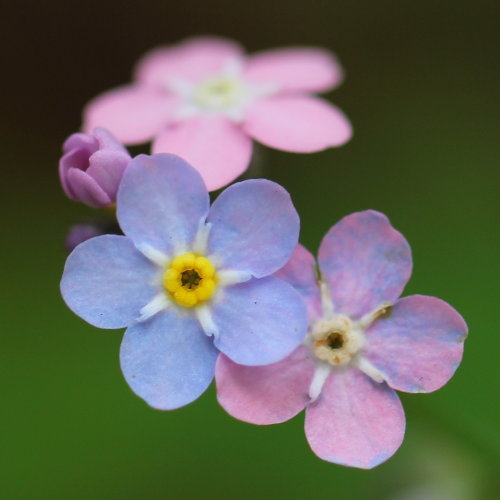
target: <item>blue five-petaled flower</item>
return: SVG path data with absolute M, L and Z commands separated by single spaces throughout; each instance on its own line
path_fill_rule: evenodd
M 288 284 L 270 275 L 287 263 L 298 241 L 299 218 L 287 192 L 278 184 L 263 179 L 243 181 L 226 189 L 210 207 L 208 192 L 199 174 L 183 160 L 173 155 L 160 154 L 151 156 L 139 155 L 127 167 L 117 197 L 117 217 L 125 236 L 106 235 L 93 238 L 79 245 L 68 258 L 61 284 L 62 296 L 73 311 L 92 325 L 108 329 L 127 327 L 121 346 L 120 359 L 123 373 L 132 390 L 150 405 L 159 409 L 173 409 L 192 402 L 204 392 L 213 379 L 215 363 L 219 350 L 237 363 L 247 365 L 263 365 L 279 361 L 292 352 L 303 340 L 307 327 L 307 313 L 299 294 Z

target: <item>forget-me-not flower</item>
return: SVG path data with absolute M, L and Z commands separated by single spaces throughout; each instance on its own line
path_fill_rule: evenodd
M 298 246 L 289 263 L 275 274 L 291 283 L 301 294 L 308 305 L 310 328 L 304 344 L 283 361 L 264 367 L 246 367 L 237 365 L 221 354 L 215 370 L 219 403 L 233 416 L 248 422 L 264 425 L 286 421 L 306 408 L 305 433 L 312 450 L 322 459 L 344 465 L 362 468 L 372 468 L 389 458 L 400 446 L 404 436 L 405 418 L 401 403 L 394 389 L 406 392 L 430 392 L 439 388 L 449 380 L 461 361 L 467 326 L 458 312 L 445 302 L 435 297 L 416 295 L 398 298 L 411 274 L 412 264 L 410 247 L 402 235 L 392 227 L 384 215 L 373 210 L 349 215 L 332 227 L 323 240 L 319 252 L 320 282 L 317 278 L 314 258 L 303 246 Z
M 248 365 L 261 365 L 279 361 L 292 352 L 302 341 L 307 329 L 307 312 L 302 298 L 291 285 L 271 275 L 288 261 L 298 241 L 299 219 L 288 192 L 276 183 L 261 179 L 244 181 L 227 188 L 210 207 L 208 192 L 199 173 L 176 155 L 158 154 L 151 156 L 141 155 L 132 160 L 124 174 L 117 198 L 117 218 L 125 235 L 107 235 L 95 237 L 79 245 L 68 258 L 61 284 L 63 297 L 70 308 L 89 323 L 101 328 L 127 328 L 122 342 L 120 356 L 122 371 L 132 390 L 157 409 L 174 409 L 195 400 L 210 384 L 219 350 L 237 363 Z
M 339 85 L 343 78 L 343 71 L 336 58 L 327 50 L 308 47 L 293 47 L 266 51 L 248 56 L 236 42 L 216 37 L 196 37 L 173 46 L 161 47 L 146 54 L 137 64 L 133 83 L 116 88 L 98 96 L 89 103 L 84 112 L 84 130 L 88 131 L 97 126 L 108 127 L 123 143 L 132 144 L 153 140 L 153 153 L 169 152 L 177 154 L 189 161 L 202 175 L 210 191 L 227 185 L 247 169 L 252 155 L 252 139 L 274 148 L 287 151 L 309 153 L 344 144 L 352 135 L 351 125 L 341 110 L 327 101 L 311 94 L 328 91 Z

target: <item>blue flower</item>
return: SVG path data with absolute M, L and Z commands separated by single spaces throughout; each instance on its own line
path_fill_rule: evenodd
M 212 382 L 218 350 L 237 363 L 254 366 L 277 362 L 292 352 L 304 338 L 307 327 L 307 313 L 302 299 L 292 286 L 270 275 L 287 263 L 297 243 L 299 230 L 299 218 L 287 192 L 278 184 L 262 179 L 244 181 L 227 188 L 210 207 L 208 192 L 198 172 L 174 154 L 139 155 L 127 167 L 117 197 L 117 218 L 125 236 L 113 235 L 98 236 L 82 243 L 68 256 L 61 284 L 62 297 L 75 313 L 94 326 L 109 329 L 127 327 L 121 346 L 120 356 L 122 371 L 132 390 L 150 405 L 159 409 L 173 409 L 190 403 L 202 394 Z

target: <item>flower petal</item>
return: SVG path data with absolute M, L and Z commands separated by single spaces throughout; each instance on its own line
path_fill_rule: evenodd
M 112 150 L 123 153 L 130 157 L 127 150 L 123 145 L 110 131 L 105 128 L 100 127 L 96 127 L 93 131 L 93 135 L 96 139 L 98 143 L 98 150 Z
M 74 133 L 69 136 L 65 141 L 63 145 L 63 152 L 68 153 L 76 149 L 83 149 L 85 153 L 87 158 L 99 148 L 99 140 L 93 135 L 86 134 L 82 133 Z M 82 169 L 87 167 L 87 163 L 86 161 L 76 167 Z
M 113 150 L 99 150 L 90 157 L 90 166 L 86 172 L 89 176 L 93 178 L 101 188 L 108 196 L 112 202 L 116 201 L 116 195 L 122 177 L 126 167 L 131 160 L 130 156 L 119 151 Z
M 67 180 L 67 175 L 70 170 L 75 168 L 84 171 L 88 166 L 89 150 L 85 145 L 82 147 L 78 147 L 72 150 L 66 151 L 59 161 L 59 177 L 64 191 L 67 196 L 72 199 L 78 201 L 78 199 Z M 77 134 L 82 136 L 85 134 Z
M 213 224 L 208 241 L 209 252 L 216 255 L 224 268 L 245 271 L 256 277 L 266 276 L 278 270 L 288 261 L 297 244 L 300 225 L 299 218 L 288 192 L 278 184 L 264 179 L 255 179 L 234 184 L 221 193 L 212 206 L 207 220 Z
M 317 48 L 287 48 L 264 51 L 248 57 L 244 77 L 250 81 L 257 83 L 272 83 L 282 92 L 320 92 L 329 90 L 338 85 L 343 79 L 343 72 L 341 66 L 331 52 Z
M 247 169 L 250 162 L 252 151 L 252 141 L 239 127 L 224 117 L 216 116 L 200 116 L 170 126 L 156 138 L 153 144 L 153 153 L 167 152 L 179 155 L 194 166 L 201 174 L 209 191 L 218 189 L 230 183 Z
M 405 422 L 404 412 L 397 394 L 384 384 L 377 384 L 360 372 L 353 369 L 334 371 L 327 380 L 320 398 L 306 408 L 305 430 L 307 439 L 314 453 L 324 460 L 342 465 L 367 469 L 373 468 L 386 460 L 394 454 L 401 444 L 404 436 Z
M 254 280 L 225 288 L 222 296 L 213 304 L 212 315 L 219 332 L 214 341 L 217 348 L 237 363 L 245 365 L 265 365 L 282 360 L 294 350 L 304 338 L 307 327 L 307 314 L 304 302 L 291 285 L 272 277 Z
M 411 250 L 405 238 L 392 227 L 387 217 L 379 212 L 369 210 L 352 214 L 344 218 L 329 230 L 322 241 L 319 252 L 319 267 L 324 278 L 330 287 L 335 311 L 357 318 L 373 311 L 385 303 L 393 304 L 401 293 L 411 274 L 412 267 Z
M 280 96 L 257 100 L 247 109 L 245 121 L 243 125 L 245 131 L 256 140 L 270 147 L 287 151 L 304 153 L 320 151 L 330 147 L 340 146 L 349 140 L 352 135 L 352 129 L 348 120 L 340 110 L 328 102 L 319 98 L 302 96 Z
M 218 354 L 211 341 L 202 331 L 196 319 L 191 315 L 182 315 L 176 310 L 170 310 L 159 313 L 148 321 L 135 324 L 127 329 L 122 342 L 120 352 L 120 362 L 123 373 L 132 390 L 154 408 L 164 410 L 171 410 L 185 405 L 197 399 L 207 388 L 213 379 L 215 362 Z
M 149 141 L 167 125 L 173 118 L 178 102 L 176 98 L 166 93 L 133 85 L 129 85 L 113 89 L 98 96 L 88 103 L 84 110 L 84 121 L 83 128 L 85 132 L 91 133 L 95 127 L 104 127 L 108 129 L 121 141 L 127 144 L 135 144 Z
M 265 366 L 242 366 L 235 363 L 223 355 L 219 356 L 216 367 L 217 398 L 222 407 L 232 416 L 243 421 L 259 425 L 266 425 L 279 423 L 287 421 L 303 410 L 309 401 L 308 390 L 314 374 L 314 364 L 306 348 L 301 345 L 289 356 L 280 362 Z
M 189 39 L 177 45 L 157 48 L 149 52 L 139 61 L 135 73 L 135 78 L 143 84 L 164 89 L 168 87 L 169 79 L 184 79 L 188 81 L 198 81 L 204 77 L 219 73 L 224 70 L 225 66 L 236 60 L 241 60 L 243 56 L 243 51 L 237 43 L 223 38 L 213 37 L 199 37 Z
M 152 299 L 156 292 L 150 283 L 158 269 L 136 250 L 130 239 L 117 235 L 104 235 L 90 239 L 77 246 L 67 259 L 61 283 L 61 292 L 66 303 L 73 312 L 96 327 L 109 329 L 127 327 L 139 316 L 139 310 Z
M 276 272 L 274 276 L 287 282 L 293 286 L 301 295 L 305 301 L 308 308 L 309 318 L 310 323 L 316 319 L 322 314 L 320 290 L 318 284 L 315 259 L 311 253 L 299 243 L 287 264 Z
M 72 193 L 70 197 L 94 207 L 100 208 L 111 204 L 113 199 L 101 188 L 95 179 L 86 172 L 77 168 L 72 168 L 67 171 L 66 177 L 66 181 L 69 193 Z
M 367 331 L 367 340 L 364 354 L 384 376 L 388 384 L 394 389 L 409 392 L 431 392 L 440 388 L 452 377 L 462 358 L 464 340 L 467 334 L 467 325 L 458 312 L 447 303 L 435 297 L 414 295 L 400 299 L 392 308 L 390 316 L 377 319 Z
M 122 229 L 134 242 L 140 248 L 144 243 L 157 250 L 168 254 L 172 252 L 186 251 L 196 235 L 200 221 L 206 217 L 209 207 L 209 197 L 202 179 L 196 170 L 183 160 L 175 155 L 159 154 L 150 156 L 140 155 L 134 158 L 125 171 L 117 196 L 117 218 Z

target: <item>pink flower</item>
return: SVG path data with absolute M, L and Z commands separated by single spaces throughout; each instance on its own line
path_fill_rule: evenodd
M 100 208 L 115 204 L 118 187 L 125 169 L 131 158 L 126 150 L 109 131 L 102 128 L 96 128 L 92 134 L 74 133 L 66 140 L 63 146 L 64 153 L 59 162 L 59 175 L 63 189 L 68 197 L 76 201 L 80 201 L 90 206 Z
M 262 367 L 242 367 L 221 355 L 217 361 L 216 376 L 219 403 L 233 416 L 241 420 L 262 425 L 287 421 L 305 408 L 305 434 L 312 449 L 321 459 L 344 465 L 370 469 L 392 456 L 400 446 L 404 436 L 405 418 L 401 403 L 394 389 L 406 392 L 431 392 L 441 387 L 451 378 L 461 360 L 467 327 L 461 316 L 447 303 L 435 297 L 416 295 L 398 298 L 411 274 L 412 264 L 410 247 L 402 235 L 394 229 L 384 215 L 374 211 L 365 211 L 349 215 L 331 228 L 324 238 L 319 251 L 319 264 L 321 279 L 318 286 L 314 258 L 305 248 L 298 246 L 290 262 L 276 275 L 292 284 L 302 295 L 308 306 L 310 326 L 306 342 L 287 358 L 279 363 Z
M 315 48 L 293 48 L 272 50 L 246 57 L 240 46 L 233 42 L 218 38 L 193 38 L 172 47 L 161 47 L 145 55 L 136 66 L 134 83 L 117 88 L 99 96 L 89 103 L 84 112 L 84 130 L 91 130 L 96 126 L 108 127 L 123 143 L 132 144 L 153 140 L 153 153 L 168 152 L 183 157 L 200 171 L 209 190 L 217 189 L 229 183 L 245 171 L 249 164 L 252 151 L 252 139 L 274 148 L 295 152 L 312 152 L 343 144 L 352 136 L 351 126 L 342 112 L 327 101 L 308 95 L 314 92 L 324 92 L 337 86 L 342 81 L 342 70 L 335 58 L 328 51 Z

